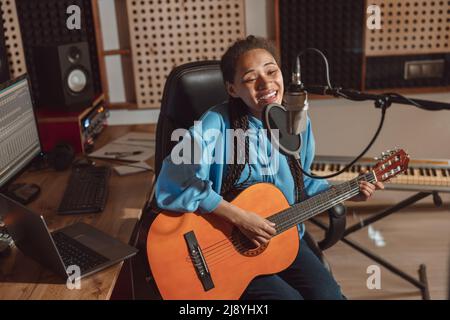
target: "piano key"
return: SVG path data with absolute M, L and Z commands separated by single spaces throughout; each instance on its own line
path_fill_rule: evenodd
M 437 182 L 434 184 L 441 185 L 445 185 L 446 183 L 446 176 L 445 178 L 442 174 L 442 171 L 440 170 L 435 170 L 436 172 L 436 176 L 434 180 Z
M 436 177 L 437 175 L 436 169 L 432 168 L 431 167 L 431 171 L 432 175 Z
M 386 188 L 393 190 L 428 191 L 450 192 L 450 160 L 441 160 L 437 161 L 429 160 L 419 160 L 416 164 L 411 159 L 407 174 L 401 174 L 391 179 L 390 183 L 386 183 Z M 341 174 L 328 180 L 334 184 L 338 184 L 342 182 L 350 180 L 357 176 L 359 171 L 372 169 L 368 160 L 364 160 L 362 163 L 358 163 Z M 324 175 L 339 171 L 353 159 L 339 156 L 340 161 L 335 161 L 330 157 L 323 157 L 326 158 L 325 162 L 320 161 L 320 165 L 318 169 L 324 168 L 326 172 L 320 173 Z M 330 169 L 333 163 L 333 172 Z M 426 161 L 430 162 L 429 166 Z

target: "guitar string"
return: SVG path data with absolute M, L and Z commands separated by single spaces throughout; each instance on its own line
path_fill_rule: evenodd
M 222 253 L 232 251 L 237 254 L 237 252 L 238 254 L 240 249 L 247 249 L 247 247 L 243 246 L 240 244 L 234 245 L 228 242 L 227 246 L 222 248 L 222 249 L 209 254 L 210 255 L 204 255 L 206 260 L 207 260 L 207 264 L 211 266 L 215 264 L 216 260 L 213 260 L 218 257 L 213 257 L 212 258 L 213 254 Z M 306 216 L 305 216 L 305 220 L 306 220 L 310 217 Z M 290 228 L 295 226 L 295 224 L 294 224 L 289 227 Z M 285 229 L 284 223 L 283 224 L 279 224 L 282 225 Z M 288 219 L 293 221 L 293 218 Z M 294 220 L 296 219 L 295 217 Z
M 212 247 L 218 246 L 222 246 L 221 242 L 225 242 L 228 243 L 230 239 L 234 245 L 236 243 L 232 241 L 235 238 L 231 236 L 216 243 L 204 248 L 203 251 L 205 254 L 215 249 Z M 286 227 L 286 223 L 288 226 L 292 220 L 302 216 L 297 215 L 293 217 L 292 218 L 292 219 L 282 221 L 281 223 L 277 224 L 277 227 L 281 226 L 282 227 Z M 345 191 L 346 192 L 352 191 L 350 190 L 352 189 L 344 191 L 343 189 L 344 194 L 340 195 L 339 197 L 334 199 L 334 202 L 340 198 L 345 197 Z M 317 209 L 314 207 L 310 207 L 306 209 L 309 211 L 305 211 L 303 215 L 306 216 L 308 215 L 310 210 L 313 209 Z M 273 217 L 277 215 L 278 214 L 288 211 L 292 209 L 292 207 L 291 207 L 276 214 L 271 217 Z M 321 204 L 318 208 L 324 207 L 323 206 L 323 204 Z M 341 190 L 336 189 L 337 193 Z M 358 180 L 352 181 L 355 182 Z M 319 201 L 323 201 L 322 199 Z M 349 183 L 344 183 L 347 184 Z M 326 199 L 329 200 L 331 199 Z
M 213 265 L 223 257 L 219 254 L 229 252 L 231 248 L 233 252 L 237 254 L 240 249 L 247 249 L 247 247 L 235 243 L 229 243 L 220 250 L 218 250 L 213 253 L 208 254 L 203 256 L 209 261 L 207 261 L 208 265 Z M 288 225 L 290 228 L 296 225 L 292 224 L 292 220 L 296 221 L 299 219 L 303 220 L 307 220 L 311 215 L 311 217 L 315 215 L 317 211 L 311 212 L 310 210 L 299 216 L 290 218 L 286 221 L 278 225 L 285 229 Z M 341 202 L 343 198 L 348 195 L 352 196 L 351 192 L 350 194 L 344 194 L 332 201 L 337 203 Z M 324 204 L 316 208 L 319 210 L 323 210 L 318 208 L 327 207 Z M 213 258 L 214 253 L 217 255 Z M 355 190 L 352 192 L 359 191 L 356 194 L 360 191 Z M 333 206 L 333 204 L 330 205 Z
M 322 203 L 316 207 L 309 207 L 304 213 L 300 215 L 296 214 L 292 216 L 293 207 L 280 212 L 280 213 L 284 212 L 288 219 L 286 219 L 277 225 L 277 234 L 283 232 L 286 228 L 288 229 L 294 226 L 297 223 L 292 223 L 299 220 L 302 221 L 306 220 L 315 215 L 318 210 L 325 210 L 326 207 L 332 207 L 333 205 L 343 201 L 343 199 L 349 195 L 352 196 L 351 192 L 352 193 L 359 191 L 356 187 L 352 188 L 351 184 L 359 181 L 363 176 L 349 182 L 345 187 L 350 189 L 343 192 L 340 196 L 335 198 L 332 202 L 326 203 Z M 217 248 L 211 249 L 203 252 L 205 258 L 210 257 L 222 251 L 227 250 L 231 248 L 236 248 L 238 251 L 242 249 L 247 249 L 247 247 L 234 240 L 234 237 L 229 237 L 226 239 L 222 240 L 215 244 L 209 246 L 209 248 L 222 242 L 226 242 L 219 245 L 223 247 L 221 249 Z M 341 190 L 335 190 L 335 192 L 339 192 Z M 318 200 L 323 202 L 323 199 Z
M 345 197 L 349 196 L 351 197 L 354 192 L 358 191 L 359 194 L 359 186 L 358 182 L 363 179 L 371 182 L 375 181 L 372 174 L 368 173 L 350 181 L 347 183 L 339 185 L 335 188 L 334 192 L 344 192 L 340 196 L 327 203 L 322 202 L 318 207 L 310 207 L 301 215 L 295 214 L 297 215 L 292 216 L 292 211 L 294 211 L 292 207 L 278 213 L 284 212 L 288 218 L 277 225 L 277 234 L 282 233 L 288 226 L 288 229 L 299 223 L 292 223 L 298 221 L 304 221 L 315 215 L 320 210 L 326 210 L 321 208 L 331 207 L 336 204 L 342 202 Z M 214 265 L 224 257 L 221 253 L 226 253 L 230 251 L 230 249 L 236 249 L 231 252 L 237 254 L 242 249 L 247 249 L 247 247 L 236 241 L 233 236 L 220 241 L 206 248 L 210 248 L 204 255 L 205 259 L 208 259 L 208 265 Z M 315 200 L 317 201 L 324 201 L 320 197 Z M 352 188 L 352 183 L 356 183 L 358 184 Z M 189 255 L 188 259 L 195 263 Z M 214 246 L 223 248 L 213 249 Z M 372 176 L 372 179 L 367 179 L 368 176 Z M 345 188 L 339 191 L 339 187 L 342 189 L 343 185 Z M 350 190 L 342 191 L 349 188 Z M 217 256 L 213 257 L 214 253 Z
M 221 244 L 219 243 L 224 242 L 229 242 L 229 240 L 233 240 L 234 237 L 230 236 L 231 237 L 227 237 L 227 238 L 220 241 L 204 248 L 203 251 L 205 253 L 209 252 L 214 249 L 215 246 L 220 246 Z M 285 211 L 289 210 L 289 207 L 288 209 L 278 212 L 281 213 Z M 345 184 L 349 183 L 348 181 L 347 183 L 343 183 Z M 338 188 L 339 186 L 335 187 Z M 276 215 L 275 213 L 274 217 Z M 308 209 L 310 209 L 309 207 Z
M 350 181 L 346 184 L 346 188 L 350 187 L 350 190 L 346 191 L 342 194 L 331 201 L 331 207 L 330 203 L 326 204 L 327 203 L 323 202 L 317 208 L 311 207 L 302 215 L 298 215 L 292 216 L 281 224 L 283 228 L 286 228 L 286 221 L 298 221 L 300 218 L 300 221 L 304 221 L 310 218 L 309 215 L 312 217 L 316 215 L 320 207 L 321 208 L 332 207 L 334 204 L 332 203 L 339 203 L 343 201 L 342 199 L 345 199 L 346 196 L 353 196 L 352 193 L 358 194 L 360 192 L 359 188 L 353 188 L 352 190 L 351 183 L 354 182 L 359 182 L 363 176 L 365 177 L 369 174 L 367 174 Z M 211 257 L 207 262 L 207 266 L 211 267 L 226 260 L 232 256 L 237 254 L 239 252 L 237 250 L 233 250 L 229 255 L 230 250 L 221 250 L 223 254 L 215 257 L 214 261 Z M 236 245 L 234 240 L 229 237 L 228 239 L 233 241 L 234 246 L 229 243 L 224 249 L 233 249 L 233 247 L 238 247 L 238 250 L 242 249 L 242 245 Z M 365 178 L 366 181 L 372 182 L 376 182 L 375 178 L 372 174 L 372 179 Z M 202 263 L 193 261 L 191 262 L 197 266 L 202 267 Z M 281 211 L 293 211 L 291 206 L 291 208 Z M 293 227 L 292 223 L 288 223 L 289 228 Z M 336 188 L 335 192 L 343 191 Z M 323 199 L 319 197 L 316 202 Z M 285 230 L 280 230 L 276 232 L 279 234 L 279 231 L 283 232 Z M 218 242 L 227 241 L 226 239 Z M 187 260 L 189 261 L 190 256 Z M 287 214 L 288 216 L 291 214 Z M 356 185 L 359 186 L 359 184 Z

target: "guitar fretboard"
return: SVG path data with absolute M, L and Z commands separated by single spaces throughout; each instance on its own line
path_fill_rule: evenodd
M 316 215 L 321 213 L 337 204 L 350 198 L 356 195 L 360 192 L 359 185 L 359 181 L 367 181 L 372 183 L 376 183 L 376 177 L 372 171 L 357 177 L 351 180 L 332 187 L 328 190 L 306 200 L 294 205 L 287 209 L 279 212 L 269 217 L 268 220 L 275 223 L 277 234 L 284 232 L 292 227 L 309 219 Z

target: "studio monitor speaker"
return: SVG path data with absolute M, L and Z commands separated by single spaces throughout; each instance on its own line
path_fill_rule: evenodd
M 38 107 L 52 107 L 64 111 L 76 111 L 84 109 L 90 106 L 94 97 L 94 90 L 88 43 L 86 42 L 79 42 L 60 45 L 55 45 L 37 46 L 33 48 L 34 59 L 36 67 L 36 72 L 40 94 L 38 100 Z

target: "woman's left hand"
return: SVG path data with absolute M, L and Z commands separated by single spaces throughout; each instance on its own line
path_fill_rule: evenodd
M 384 184 L 381 182 L 377 182 L 374 184 L 371 183 L 366 181 L 361 181 L 360 184 L 360 193 L 353 197 L 348 200 L 357 202 L 366 201 L 374 194 L 375 190 L 385 189 L 384 188 Z

